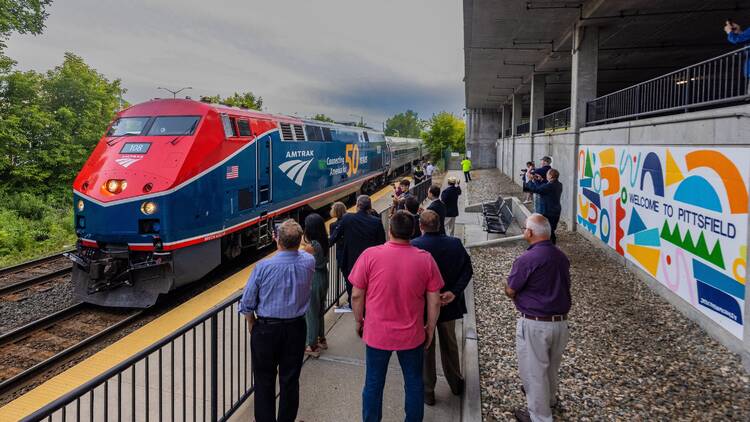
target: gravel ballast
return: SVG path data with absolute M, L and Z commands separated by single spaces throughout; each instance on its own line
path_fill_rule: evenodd
M 564 353 L 560 376 L 560 409 L 553 411 L 557 420 L 750 420 L 750 378 L 742 367 L 739 357 L 714 340 L 650 289 L 634 275 L 578 234 L 569 232 L 562 223 L 558 230 L 558 245 L 570 257 L 573 305 L 570 315 L 570 340 Z M 521 391 L 515 352 L 515 326 L 517 314 L 511 301 L 502 292 L 514 259 L 525 250 L 525 243 L 517 243 L 509 246 L 472 251 L 477 324 L 479 339 L 483 418 L 487 421 L 514 420 L 512 409 L 526 405 Z M 501 193 L 510 193 L 520 197 L 521 189 L 496 170 L 479 170 L 468 188 L 471 202 L 494 199 Z

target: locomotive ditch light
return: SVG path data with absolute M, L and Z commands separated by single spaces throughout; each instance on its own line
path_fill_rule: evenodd
M 151 201 L 147 201 L 142 203 L 141 208 L 141 212 L 145 215 L 150 215 L 154 214 L 157 210 L 157 207 L 155 203 Z
M 79 212 L 83 212 L 85 207 L 85 205 L 83 201 L 79 199 L 77 203 L 77 209 Z
M 118 194 L 125 190 L 127 186 L 127 181 L 119 179 L 111 179 L 106 182 L 105 186 L 105 190 L 112 194 Z

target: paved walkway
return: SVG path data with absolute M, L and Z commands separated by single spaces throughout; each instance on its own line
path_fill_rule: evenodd
M 300 381 L 300 405 L 298 420 L 308 422 L 331 421 L 354 421 L 361 420 L 362 389 L 364 381 L 365 369 L 364 345 L 355 332 L 353 314 L 337 314 L 332 311 L 326 315 L 327 339 L 330 348 L 317 359 L 307 359 L 304 364 Z M 436 399 L 436 406 L 425 406 L 425 421 L 443 422 L 457 422 L 461 420 L 462 410 L 462 399 L 452 394 L 442 371 L 438 346 L 436 355 L 438 380 L 435 391 Z M 391 358 L 384 394 L 383 421 L 402 421 L 404 417 L 404 384 L 397 358 L 395 354 Z M 234 414 L 230 421 L 252 421 L 253 411 L 253 396 Z M 457 321 L 456 329 L 459 345 L 464 342 L 462 321 Z M 379 210 L 385 209 L 390 198 L 384 198 L 373 207 Z M 463 228 L 457 225 L 456 236 L 462 233 Z M 473 218 L 469 223 L 476 223 Z

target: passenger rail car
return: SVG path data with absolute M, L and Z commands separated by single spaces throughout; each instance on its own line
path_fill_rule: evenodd
M 274 219 L 298 216 L 302 210 L 320 208 L 340 198 L 363 191 L 368 192 L 383 184 L 389 175 L 402 173 L 424 156 L 420 140 L 389 140 L 380 133 L 365 129 L 227 107 L 187 100 L 154 100 L 127 108 L 120 112 L 94 150 L 73 183 L 76 233 L 79 239 L 76 251 L 69 255 L 74 262 L 73 278 L 76 295 L 87 302 L 108 306 L 145 307 L 153 305 L 160 295 L 199 279 L 227 259 L 238 256 L 244 248 L 259 248 L 272 243 L 271 232 Z

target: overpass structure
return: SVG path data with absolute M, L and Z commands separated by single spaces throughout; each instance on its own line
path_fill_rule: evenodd
M 594 247 L 603 247 L 665 298 L 733 352 L 740 354 L 750 370 L 750 324 L 744 323 L 750 309 L 745 299 L 750 291 L 746 282 L 750 172 L 750 47 L 731 43 L 722 28 L 727 18 L 750 27 L 750 3 L 742 1 L 552 0 L 464 0 L 465 85 L 467 126 L 465 146 L 477 168 L 497 168 L 520 184 L 519 171 L 530 160 L 538 164 L 541 156 L 550 156 L 564 186 L 561 221 L 587 238 Z

